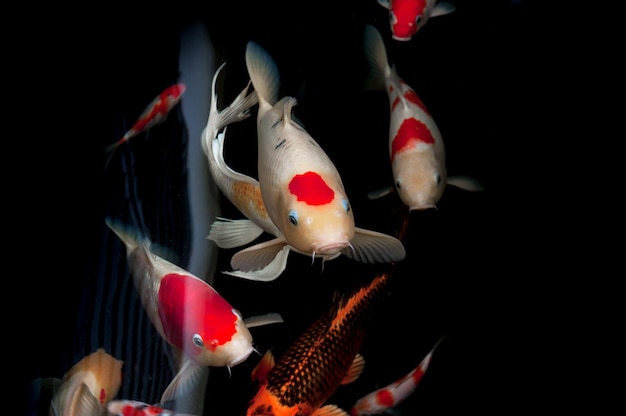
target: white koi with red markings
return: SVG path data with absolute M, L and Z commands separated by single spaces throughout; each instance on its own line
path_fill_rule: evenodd
M 444 192 L 446 185 L 452 185 L 468 191 L 478 191 L 483 189 L 482 184 L 475 179 L 467 176 L 448 177 L 446 168 L 444 143 L 440 130 L 426 107 L 415 91 L 399 76 L 395 68 L 389 65 L 384 42 L 378 30 L 369 24 L 365 29 L 364 42 L 365 54 L 370 66 L 370 83 L 384 84 L 387 92 L 390 105 L 389 150 L 395 189 L 403 203 L 411 210 L 423 210 L 436 207 Z M 394 188 L 389 187 L 381 192 L 371 192 L 369 198 L 374 199 L 388 193 Z
M 429 0 L 377 0 L 379 4 L 389 10 L 389 20 L 393 39 L 400 41 L 408 41 L 433 17 L 444 15 L 451 13 L 456 9 L 453 4 L 445 1 Z
M 110 415 L 123 416 L 194 416 L 190 414 L 180 413 L 173 410 L 167 409 L 157 405 L 151 405 L 147 403 L 135 400 L 112 400 L 107 406 L 107 410 Z

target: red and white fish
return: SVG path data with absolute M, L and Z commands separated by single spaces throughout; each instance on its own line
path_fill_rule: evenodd
M 175 377 L 162 395 L 161 403 L 176 398 L 192 389 L 204 371 L 208 371 L 208 367 L 232 367 L 246 360 L 254 350 L 251 335 L 248 328 L 283 321 L 279 314 L 269 314 L 244 320 L 239 312 L 212 287 L 205 281 L 150 251 L 151 242 L 146 237 L 139 237 L 139 233 L 107 217 L 106 223 L 126 246 L 127 256 L 134 282 L 145 310 L 156 330 L 170 345 L 183 354 L 184 362 Z
M 381 414 L 403 402 L 409 396 L 413 393 L 424 375 L 431 361 L 434 350 L 441 343 L 441 338 L 431 350 L 414 369 L 404 376 L 385 387 L 376 390 L 358 399 L 352 407 L 350 411 L 350 416 L 372 415 Z
M 275 360 L 271 352 L 267 351 L 252 373 L 252 377 L 259 385 L 258 390 L 250 402 L 247 411 L 246 416 L 307 416 L 312 415 L 347 416 L 347 412 L 327 401 L 339 386 L 350 383 L 359 377 L 364 367 L 364 359 L 359 353 L 369 325 L 376 309 L 387 296 L 392 273 L 382 273 L 369 280 L 365 279 L 360 287 L 355 288 L 353 292 L 337 295 L 331 309 L 316 320 Z
M 107 404 L 107 410 L 110 415 L 123 416 L 195 416 L 191 414 L 180 413 L 170 409 L 166 409 L 158 405 L 152 405 L 136 400 L 113 400 Z
M 394 185 L 369 194 L 370 199 L 378 198 L 395 190 L 404 204 L 411 210 L 423 210 L 436 207 L 444 192 L 446 185 L 452 185 L 468 191 L 479 191 L 483 189 L 482 183 L 474 178 L 462 175 L 451 177 L 447 176 L 444 142 L 437 124 L 422 101 L 411 87 L 399 77 L 395 67 L 389 65 L 384 42 L 378 30 L 370 24 L 365 27 L 364 44 L 365 54 L 370 66 L 370 87 L 377 84 L 386 88 L 390 105 L 389 150 L 394 181 Z
M 400 41 L 408 41 L 433 17 L 445 15 L 453 12 L 456 8 L 453 4 L 445 1 L 429 0 L 377 0 L 379 4 L 389 10 L 389 17 L 393 39 Z
M 109 154 L 108 163 L 114 152 L 119 146 L 131 138 L 136 136 L 141 133 L 146 131 L 165 120 L 172 109 L 181 99 L 186 89 L 185 83 L 178 83 L 168 87 L 150 102 L 130 129 L 116 142 L 110 145 L 105 148 L 105 153 Z
M 355 227 L 353 213 L 340 176 L 334 164 L 315 140 L 292 117 L 292 109 L 297 99 L 288 96 L 278 100 L 279 74 L 275 63 L 268 53 L 254 42 L 248 42 L 246 50 L 246 64 L 250 78 L 259 100 L 257 119 L 258 149 L 258 181 L 264 206 L 271 221 L 279 231 L 275 239 L 252 246 L 238 252 L 231 258 L 231 265 L 235 271 L 230 273 L 241 277 L 258 280 L 273 280 L 283 271 L 275 265 L 282 264 L 290 251 L 325 260 L 333 259 L 342 254 L 355 260 L 366 263 L 389 263 L 404 259 L 406 253 L 402 243 L 397 238 L 381 233 Z M 273 273 L 264 273 L 269 268 Z
M 53 396 L 49 410 L 49 416 L 101 416 L 106 410 L 106 406 L 117 394 L 121 385 L 123 361 L 117 359 L 101 348 L 96 351 L 84 357 L 66 372 Z

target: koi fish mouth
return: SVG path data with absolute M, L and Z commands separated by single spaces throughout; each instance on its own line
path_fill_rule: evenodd
M 392 38 L 399 41 L 407 41 L 411 40 L 411 36 L 404 36 L 392 35 Z
M 424 211 L 430 209 L 434 209 L 436 210 L 437 208 L 435 204 L 417 204 L 419 205 L 414 205 L 410 206 L 410 211 Z
M 350 246 L 350 242 L 346 240 L 347 241 L 341 241 L 328 244 L 321 246 L 312 245 L 313 250 L 313 258 L 316 255 L 325 256 L 334 255 L 338 253 L 343 249 Z
M 241 363 L 247 359 L 253 351 L 255 351 L 253 347 L 251 347 L 242 354 L 236 357 L 228 363 L 227 364 L 228 367 L 233 367 Z

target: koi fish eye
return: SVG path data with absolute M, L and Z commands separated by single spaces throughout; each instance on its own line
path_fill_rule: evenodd
M 289 213 L 288 216 L 290 222 L 294 225 L 298 225 L 298 215 L 296 211 L 292 209 Z
M 440 174 L 436 173 L 435 176 L 435 180 L 437 184 L 440 184 L 441 182 L 441 178 Z
M 346 212 L 350 212 L 350 206 L 348 201 L 346 200 L 348 199 L 342 199 L 342 201 L 341 202 L 343 207 Z
M 398 179 L 398 181 L 396 181 L 395 185 L 397 189 L 401 189 L 401 183 Z
M 200 348 L 203 348 L 204 346 L 204 342 L 202 338 L 199 334 L 194 334 L 192 338 L 194 345 Z
M 421 15 L 417 15 L 415 20 L 415 24 L 418 25 L 419 25 L 420 21 L 421 23 L 422 17 Z

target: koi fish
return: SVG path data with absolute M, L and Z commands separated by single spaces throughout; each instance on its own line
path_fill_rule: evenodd
M 179 413 L 173 410 L 166 409 L 157 405 L 152 405 L 136 400 L 113 400 L 108 403 L 107 408 L 108 413 L 112 415 L 123 416 L 196 416 L 189 414 Z
M 49 416 L 101 416 L 106 410 L 106 406 L 117 394 L 121 385 L 123 361 L 117 359 L 101 348 L 96 351 L 84 357 L 67 371 L 58 385 L 58 390 L 54 393 L 49 410 Z
M 364 367 L 365 360 L 358 352 L 365 337 L 368 325 L 375 309 L 385 297 L 388 290 L 391 273 L 381 273 L 358 288 L 351 294 L 338 294 L 331 309 L 316 320 L 294 341 L 276 361 L 270 349 L 266 352 L 257 366 L 253 369 L 252 380 L 260 385 L 247 410 L 246 416 L 300 416 L 317 415 L 348 416 L 347 412 L 333 404 L 325 404 L 338 387 L 352 382 L 360 376 Z
M 267 52 L 254 42 L 248 42 L 245 55 L 248 72 L 259 101 L 257 120 L 258 148 L 258 181 L 262 200 L 270 220 L 278 230 L 275 239 L 243 249 L 232 257 L 231 264 L 235 272 L 229 274 L 255 280 L 274 280 L 282 271 L 289 250 L 315 258 L 319 257 L 325 260 L 333 259 L 342 254 L 357 261 L 368 263 L 388 263 L 404 259 L 406 253 L 403 245 L 397 238 L 381 233 L 355 227 L 353 213 L 340 176 L 334 164 L 315 140 L 292 117 L 291 113 L 297 99 L 288 96 L 278 100 L 279 74 L 275 63 Z M 269 267 L 273 273 L 265 273 Z
M 129 130 L 116 142 L 110 145 L 105 148 L 105 153 L 109 155 L 107 161 L 107 165 L 110 160 L 115 150 L 122 144 L 131 138 L 136 136 L 141 133 L 164 121 L 171 110 L 180 100 L 186 89 L 186 85 L 182 83 L 177 83 L 165 89 L 156 97 L 150 103 L 144 110 Z
M 442 338 L 435 345 L 431 350 L 414 369 L 404 376 L 385 387 L 376 390 L 364 396 L 357 400 L 350 410 L 350 416 L 372 415 L 381 414 L 398 405 L 414 392 L 417 386 L 424 375 L 430 363 L 434 351 L 441 342 Z
M 125 245 L 132 276 L 143 305 L 152 323 L 162 338 L 183 355 L 184 359 L 180 369 L 161 397 L 161 403 L 176 398 L 192 389 L 204 371 L 208 371 L 208 367 L 232 367 L 244 361 L 254 350 L 249 328 L 283 321 L 279 314 L 269 314 L 244 320 L 239 312 L 212 287 L 205 281 L 150 251 L 151 242 L 146 238 L 140 238 L 136 232 L 107 217 L 106 223 Z
M 389 10 L 389 17 L 392 35 L 393 39 L 400 41 L 408 41 L 433 17 L 445 15 L 453 12 L 456 8 L 453 4 L 445 1 L 429 0 L 376 0 L 379 4 Z
M 365 54 L 370 66 L 370 74 L 368 81 L 372 86 L 384 83 L 387 91 L 390 105 L 389 151 L 392 168 L 395 190 L 404 204 L 411 210 L 423 210 L 436 207 L 443 194 L 446 185 L 451 185 L 469 191 L 479 191 L 484 188 L 478 180 L 464 175 L 448 177 L 445 163 L 445 147 L 440 131 L 429 111 L 413 89 L 399 77 L 395 67 L 389 66 L 384 42 L 378 30 L 370 24 L 365 27 L 364 46 Z M 376 199 L 392 192 L 394 187 L 390 186 L 378 191 L 373 191 L 368 194 L 369 199 Z

